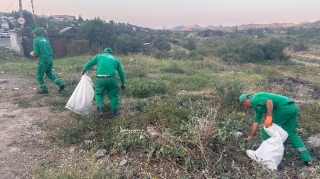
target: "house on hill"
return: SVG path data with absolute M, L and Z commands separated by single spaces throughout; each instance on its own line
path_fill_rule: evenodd
M 63 20 L 71 21 L 76 19 L 75 16 L 65 15 L 54 15 L 53 17 L 55 21 L 65 21 Z

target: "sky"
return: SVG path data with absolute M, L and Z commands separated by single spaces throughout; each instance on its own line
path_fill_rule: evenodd
M 170 29 L 179 26 L 186 26 L 192 24 L 196 24 L 201 27 L 214 26 L 232 26 L 246 24 L 250 24 L 287 23 L 314 22 L 320 20 L 320 0 L 21 0 L 22 5 L 22 9 L 32 12 L 31 1 L 33 1 L 35 15 L 72 15 L 78 18 L 80 14 L 83 19 L 91 19 L 98 17 L 108 22 L 112 19 L 114 22 L 127 23 L 134 25 L 156 29 Z M 0 12 L 19 11 L 19 0 L 0 0 Z

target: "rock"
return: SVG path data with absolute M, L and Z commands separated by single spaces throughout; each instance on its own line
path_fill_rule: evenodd
M 128 164 L 128 160 L 124 159 L 118 164 L 121 166 L 126 166 Z
M 92 143 L 92 141 L 90 140 L 84 140 L 84 144 L 87 145 L 93 144 Z
M 0 83 L 7 83 L 9 81 L 5 79 L 0 79 Z
M 315 147 L 320 147 L 320 134 L 319 134 L 312 136 L 307 139 L 307 142 L 311 145 Z
M 95 158 L 98 159 L 105 156 L 107 152 L 105 149 L 101 149 L 97 151 L 94 155 Z

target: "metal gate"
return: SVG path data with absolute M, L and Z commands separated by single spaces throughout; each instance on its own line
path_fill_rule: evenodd
M 53 54 L 55 59 L 62 58 L 63 58 L 67 56 L 67 43 L 66 38 L 48 38 L 48 39 L 50 42 L 52 48 Z M 32 51 L 33 51 L 33 38 L 24 38 L 23 40 L 24 56 L 26 57 L 30 57 L 29 53 Z

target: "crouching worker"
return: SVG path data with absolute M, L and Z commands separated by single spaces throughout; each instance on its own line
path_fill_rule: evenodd
M 265 122 L 264 120 L 264 125 L 266 128 L 270 126 L 274 123 L 282 127 L 288 134 L 288 140 L 292 143 L 293 147 L 297 150 L 304 164 L 309 168 L 309 161 L 312 159 L 304 144 L 302 140 L 298 135 L 296 131 L 296 128 L 298 124 L 297 120 L 298 112 L 298 108 L 294 101 L 287 97 L 271 93 L 259 92 L 251 96 L 252 95 L 247 94 L 242 94 L 239 98 L 240 102 L 244 107 L 249 108 L 254 108 L 255 112 L 254 122 L 252 126 L 250 135 L 248 136 L 246 140 L 249 141 L 253 138 L 257 130 L 262 117 L 262 114 L 266 113 L 267 116 Z M 262 127 L 262 139 L 266 140 L 270 137 Z
M 120 89 L 125 90 L 125 77 L 120 61 L 116 57 L 112 55 L 113 53 L 110 48 L 105 48 L 104 53 L 96 55 L 96 56 L 84 65 L 81 71 L 82 76 L 90 68 L 95 65 L 97 65 L 95 85 L 94 95 L 98 111 L 101 116 L 104 112 L 104 92 L 107 91 L 108 99 L 109 97 L 111 111 L 114 116 L 118 116 L 118 107 L 119 93 L 119 89 L 116 77 L 116 73 L 117 71 L 122 84 Z

